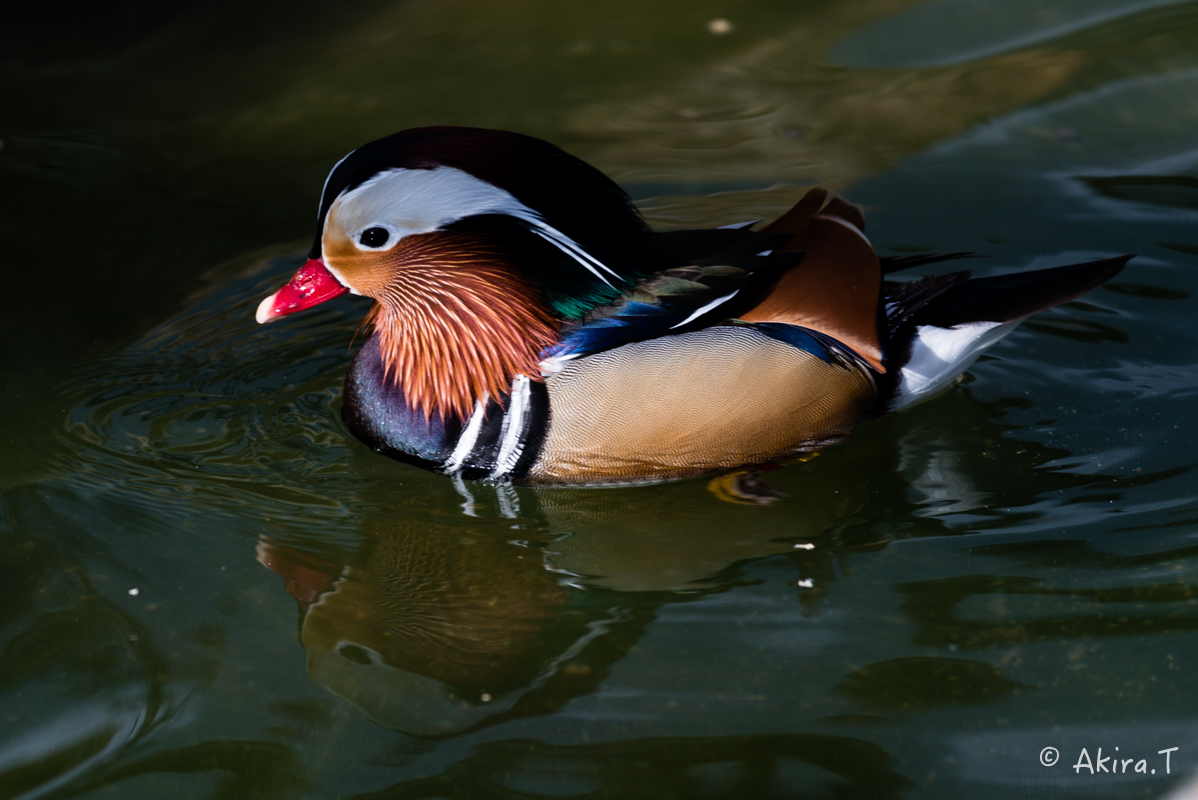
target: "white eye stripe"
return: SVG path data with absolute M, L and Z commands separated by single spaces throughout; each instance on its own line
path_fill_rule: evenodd
M 431 170 L 409 169 L 393 169 L 379 173 L 360 185 L 343 191 L 331 207 L 326 225 L 335 224 L 356 243 L 362 232 L 372 227 L 385 228 L 397 239 L 413 234 L 430 232 L 467 217 L 488 214 L 505 214 L 528 224 L 533 232 L 545 239 L 609 286 L 613 285 L 603 272 L 619 280 L 620 275 L 590 254 L 570 237 L 545 222 L 539 213 L 523 204 L 508 192 L 456 168 L 442 166 Z
M 532 212 L 508 193 L 455 168 L 439 167 L 433 170 L 395 169 L 381 172 L 363 183 L 342 193 L 336 201 L 336 218 L 344 231 L 361 231 L 373 226 L 386 227 L 403 235 L 430 232 L 465 217 L 490 213 L 518 214 Z

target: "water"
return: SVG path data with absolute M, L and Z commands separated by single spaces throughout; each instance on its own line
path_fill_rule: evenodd
M 1198 281 L 1198 4 L 1182 2 L 974 2 L 498 4 L 494 3 L 198 4 L 39 11 L 0 32 L 0 230 L 5 246 L 0 488 L 0 798 L 309 798 L 1160 797 L 1197 766 L 1198 514 L 1192 497 L 1198 352 L 1191 326 Z M 776 215 L 817 182 L 867 207 L 870 236 L 883 253 L 971 250 L 989 256 L 970 265 L 984 275 L 1133 252 L 1139 255 L 1113 283 L 1024 324 L 943 398 L 860 428 L 856 440 L 768 476 L 787 497 L 763 509 L 719 502 L 702 481 L 597 490 L 466 486 L 378 457 L 347 436 L 338 420 L 340 388 L 363 303 L 350 297 L 268 327 L 253 324 L 253 307 L 302 262 L 324 173 L 349 148 L 402 127 L 438 123 L 509 127 L 554 140 L 618 178 L 659 228 L 710 225 Z M 1093 775 L 1072 765 L 1101 748 L 1127 771 Z

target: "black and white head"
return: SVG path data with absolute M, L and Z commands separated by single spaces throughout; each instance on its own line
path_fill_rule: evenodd
M 580 314 L 596 302 L 606 299 L 652 268 L 649 259 L 649 231 L 625 192 L 614 182 L 583 161 L 542 140 L 512 132 L 460 127 L 429 127 L 403 131 L 362 146 L 343 158 L 327 176 L 319 206 L 318 229 L 309 258 L 322 260 L 331 273 L 352 292 L 372 295 L 395 262 L 388 255 L 410 237 L 438 233 L 441 246 L 453 248 L 456 235 L 483 242 L 524 274 L 558 315 L 569 318 Z

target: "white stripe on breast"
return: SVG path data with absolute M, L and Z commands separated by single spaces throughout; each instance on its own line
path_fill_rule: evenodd
M 475 409 L 466 427 L 461 434 L 453 451 L 442 467 L 443 471 L 451 474 L 457 472 L 476 444 L 485 415 L 484 411 L 488 399 L 485 393 L 483 399 L 476 402 Z
M 529 377 L 519 375 L 513 380 L 510 398 L 510 406 L 503 419 L 500 436 L 500 445 L 494 468 L 488 479 L 496 480 L 504 478 L 514 469 L 523 451 L 524 419 L 528 410 L 531 393 Z

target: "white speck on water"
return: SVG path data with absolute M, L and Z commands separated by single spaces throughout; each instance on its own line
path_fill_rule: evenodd
M 797 582 L 797 586 L 803 588 L 812 588 L 814 584 L 813 579 L 802 579 Z
M 815 548 L 814 544 L 808 543 L 799 543 L 794 545 L 794 549 L 811 550 Z
M 140 591 L 138 588 L 134 587 L 129 589 L 128 592 L 129 595 L 135 597 L 139 595 Z

